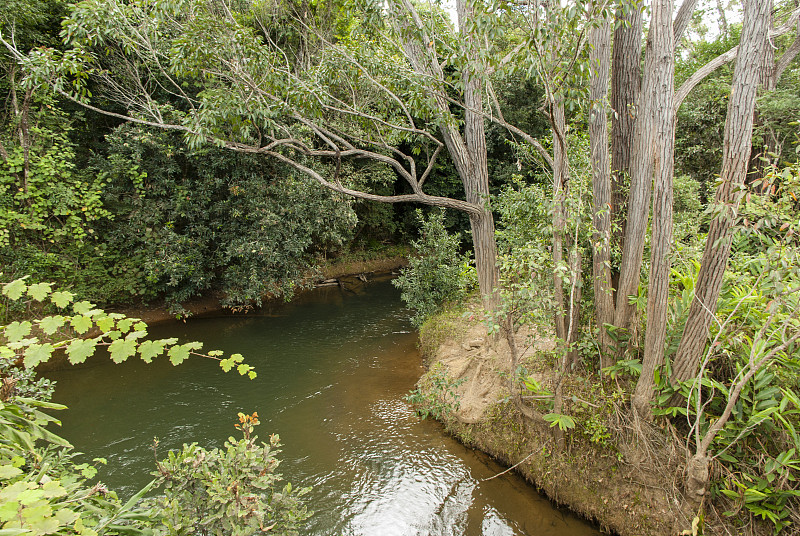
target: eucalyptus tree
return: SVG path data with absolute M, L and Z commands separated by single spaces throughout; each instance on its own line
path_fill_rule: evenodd
M 65 53 L 46 48 L 17 58 L 20 63 L 63 96 L 98 112 L 143 125 L 182 132 L 190 147 L 210 143 L 236 151 L 278 159 L 324 187 L 349 196 L 383 203 L 416 202 L 463 211 L 470 217 L 480 289 L 487 307 L 496 303 L 497 274 L 493 216 L 488 204 L 489 185 L 484 128 L 484 83 L 491 46 L 486 19 L 494 16 L 475 0 L 459 0 L 457 30 L 443 11 L 398 0 L 385 5 L 365 4 L 347 21 L 315 21 L 313 7 L 291 11 L 291 23 L 305 38 L 303 54 L 293 54 L 264 19 L 263 4 L 246 4 L 224 0 L 147 0 L 136 2 L 117 0 L 87 0 L 76 4 L 64 23 Z M 406 183 L 410 193 L 384 196 L 359 189 L 340 173 L 343 158 L 367 160 L 389 167 Z M 444 149 L 450 154 L 463 185 L 465 200 L 426 194 L 424 187 Z M 88 79 L 101 89 L 101 98 L 90 99 Z M 9 37 L 4 37 L 7 48 L 14 50 Z M 409 155 L 397 147 L 413 147 Z

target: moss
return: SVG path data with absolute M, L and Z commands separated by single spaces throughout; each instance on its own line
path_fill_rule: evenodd
M 463 306 L 459 306 L 452 304 L 448 304 L 439 312 L 427 319 L 420 328 L 420 348 L 423 358 L 426 360 L 432 359 L 439 347 L 443 345 L 446 340 L 460 340 L 466 332 L 468 324 L 463 318 L 463 314 L 466 310 Z

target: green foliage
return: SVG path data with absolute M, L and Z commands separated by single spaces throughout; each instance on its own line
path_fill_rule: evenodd
M 502 284 L 502 301 L 504 309 L 510 312 L 517 325 L 547 323 L 553 312 L 553 294 L 542 290 L 552 288 L 553 262 L 551 250 L 552 228 L 550 212 L 553 202 L 544 186 L 538 184 L 526 185 L 517 176 L 513 185 L 505 188 L 494 203 L 500 215 L 497 233 L 499 253 L 498 262 Z
M 679 386 L 682 397 L 688 401 L 678 406 L 665 405 L 675 390 L 668 382 L 669 368 L 657 372 L 656 381 L 662 390 L 656 414 L 687 417 L 697 428 L 697 437 L 702 438 L 723 414 L 729 401 L 733 400 L 730 418 L 712 440 L 711 453 L 725 468 L 725 478 L 712 483 L 712 491 L 736 500 L 738 506 L 772 523 L 778 532 L 790 523 L 789 510 L 800 495 L 800 488 L 793 474 L 793 468 L 799 463 L 800 441 L 797 431 L 800 420 L 800 401 L 796 393 L 800 383 L 799 344 L 793 339 L 800 331 L 800 322 L 797 317 L 800 305 L 796 290 L 800 285 L 800 251 L 795 245 L 772 241 L 771 245 L 752 255 L 742 254 L 732 262 L 723 284 L 709 343 L 697 378 Z M 696 267 L 689 265 L 686 273 L 676 270 L 674 279 L 683 289 L 675 301 L 671 323 L 680 326 L 684 323 L 696 276 Z M 756 221 L 742 228 L 745 234 L 737 239 L 751 244 L 771 242 L 767 233 L 752 231 L 756 225 L 769 232 L 767 224 Z M 673 352 L 678 340 L 673 337 L 668 350 Z M 736 391 L 736 385 L 747 376 L 752 376 Z
M 613 365 L 601 369 L 601 372 L 613 379 L 627 375 L 637 379 L 641 374 L 642 367 L 641 360 L 637 359 L 624 359 L 618 361 Z
M 459 401 L 460 397 L 456 392 L 456 388 L 463 383 L 465 379 L 454 380 L 449 374 L 446 368 L 441 362 L 437 362 L 431 368 L 421 379 L 417 388 L 403 398 L 412 405 L 419 416 L 425 420 L 429 416 L 437 420 L 446 420 L 451 417 L 451 414 L 458 410 L 460 405 Z
M 194 443 L 185 446 L 179 451 L 171 451 L 166 459 L 158 463 L 158 469 L 154 474 L 165 495 L 151 501 L 170 535 L 241 536 L 264 533 L 286 536 L 297 535 L 300 523 L 311 515 L 299 500 L 310 488 L 294 490 L 289 482 L 279 489 L 281 475 L 275 472 L 280 462 L 276 457 L 280 443 L 277 435 L 270 436 L 270 441 L 259 445 L 253 431 L 259 423 L 257 414 L 247 415 L 239 412 L 239 422 L 236 426 L 244 435 L 239 441 L 230 436 L 223 449 L 205 450 Z
M 455 300 L 476 286 L 476 275 L 468 257 L 459 252 L 459 236 L 449 234 L 444 226 L 444 213 L 436 210 L 426 219 L 419 210 L 418 217 L 422 226 L 420 239 L 412 243 L 416 254 L 409 261 L 409 265 L 392 283 L 402 291 L 401 298 L 414 313 L 411 319 L 415 326 L 420 326 L 426 318 L 438 311 L 447 300 Z
M 265 296 L 290 297 L 305 276 L 316 254 L 326 255 L 338 251 L 352 235 L 356 220 L 350 201 L 299 178 L 287 168 L 253 155 L 244 155 L 212 147 L 194 151 L 185 149 L 175 135 L 128 125 L 109 136 L 109 157 L 97 163 L 97 168 L 110 182 L 106 202 L 118 215 L 116 224 L 104 230 L 106 262 L 112 263 L 117 286 L 130 295 L 163 295 L 180 311 L 176 304 L 211 287 L 224 290 L 226 304 L 232 306 L 258 305 Z
M 29 284 L 19 278 L 2 286 L 2 294 L 12 300 L 50 301 L 64 312 L 32 321 L 17 321 L 1 327 L 0 364 L 0 534 L 41 536 L 49 534 L 104 535 L 217 534 L 246 535 L 268 532 L 287 536 L 297 534 L 297 524 L 310 515 L 298 499 L 308 490 L 292 491 L 290 483 L 277 490 L 277 436 L 272 437 L 269 445 L 258 446 L 253 431 L 258 416 L 239 414 L 238 428 L 245 434 L 242 440 L 229 439 L 224 450 L 208 451 L 193 444 L 169 455 L 168 459 L 158 464 L 157 478 L 125 503 L 101 483 L 91 484 L 97 469 L 85 463 L 75 463 L 70 444 L 47 429 L 48 424 L 61 424 L 46 412 L 66 408 L 48 401 L 52 388 L 47 382 L 33 381 L 32 368 L 50 358 L 55 349 L 65 348 L 71 362 L 81 362 L 106 345 L 112 360 L 119 362 L 139 353 L 146 362 L 166 351 L 174 365 L 197 353 L 201 343 L 177 344 L 177 338 L 145 341 L 147 326 L 136 319 L 102 311 L 87 301 L 74 302 L 72 293 L 55 291 L 50 284 Z M 219 360 L 225 372 L 236 366 L 238 373 L 254 378 L 256 373 L 237 353 L 223 360 L 221 351 L 213 351 L 204 356 Z M 142 498 L 156 485 L 163 486 L 162 496 L 142 502 Z M 77 330 L 97 335 L 86 339 L 76 337 Z M 42 342 L 46 333 L 50 342 Z
M 60 314 L 47 316 L 35 321 L 16 321 L 0 327 L 5 339 L 0 348 L 0 359 L 11 363 L 22 362 L 26 368 L 31 369 L 49 360 L 57 350 L 64 350 L 71 364 L 82 363 L 100 347 L 106 347 L 113 362 L 120 363 L 138 354 L 146 363 L 162 353 L 167 353 L 172 365 L 178 365 L 191 355 L 202 356 L 219 361 L 222 368 L 227 372 L 229 360 L 233 359 L 238 363 L 237 372 L 255 379 L 256 373 L 251 366 L 241 363 L 241 356 L 237 354 L 223 360 L 219 351 L 203 354 L 196 352 L 202 348 L 202 343 L 196 342 L 181 344 L 174 338 L 145 341 L 148 326 L 138 319 L 128 317 L 119 313 L 107 313 L 88 301 L 73 302 L 74 297 L 71 293 L 53 290 L 50 284 L 27 284 L 25 279 L 17 279 L 2 286 L 2 295 L 19 302 L 25 295 L 35 302 L 48 302 L 62 310 Z
M 13 78 L 9 81 L 24 100 L 20 105 L 29 109 L 9 119 L 6 124 L 7 130 L 0 138 L 7 154 L 0 162 L 0 260 L 8 273 L 19 275 L 26 274 L 54 279 L 61 284 L 85 289 L 99 284 L 104 269 L 99 255 L 98 226 L 112 218 L 103 203 L 104 177 L 78 165 L 77 147 L 72 137 L 74 119 L 68 117 L 49 96 L 40 91 L 24 91 Z
M 562 414 L 556 413 L 549 413 L 544 416 L 545 421 L 549 422 L 551 428 L 555 427 L 557 426 L 562 432 L 567 431 L 575 427 L 575 420 L 570 416 Z

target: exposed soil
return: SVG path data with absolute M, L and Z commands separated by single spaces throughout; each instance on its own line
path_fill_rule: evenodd
M 448 429 L 465 444 L 479 449 L 514 468 L 553 500 L 597 523 L 606 531 L 624 536 L 761 533 L 754 522 L 746 532 L 732 526 L 743 520 L 718 517 L 715 505 L 706 505 L 705 532 L 692 531 L 692 524 L 699 511 L 682 498 L 682 486 L 686 457 L 682 445 L 671 429 L 658 427 L 650 423 L 632 422 L 623 397 L 607 395 L 620 390 L 604 386 L 596 374 L 565 387 L 569 399 L 568 413 L 575 416 L 576 426 L 565 433 L 564 449 L 558 448 L 553 428 L 542 417 L 548 411 L 544 405 L 510 396 L 511 354 L 505 339 L 486 335 L 484 324 L 466 320 L 459 313 L 439 317 L 421 329 L 421 345 L 429 370 L 440 370 L 444 365 L 452 382 L 459 408 L 442 419 Z M 552 389 L 553 337 L 517 334 L 517 347 L 524 352 L 520 361 L 542 387 Z M 417 386 L 429 396 L 445 401 L 453 399 L 425 375 Z

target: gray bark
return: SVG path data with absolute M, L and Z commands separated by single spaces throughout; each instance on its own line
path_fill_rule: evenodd
M 676 15 L 673 25 L 673 30 L 674 42 L 676 46 L 680 41 L 685 31 L 688 26 L 695 8 L 697 0 L 683 0 L 683 1 Z
M 672 240 L 673 214 L 673 156 L 675 125 L 673 117 L 674 77 L 674 37 L 668 23 L 673 11 L 673 0 L 659 0 L 653 2 L 651 24 L 648 40 L 648 54 L 652 54 L 653 62 L 646 62 L 654 68 L 647 91 L 652 91 L 652 107 L 648 119 L 652 121 L 655 136 L 652 140 L 653 167 L 655 174 L 655 188 L 653 198 L 650 274 L 648 285 L 647 318 L 644 353 L 641 374 L 634 394 L 633 405 L 642 416 L 650 417 L 650 402 L 653 396 L 653 376 L 655 369 L 663 365 L 670 269 L 669 253 Z
M 483 85 L 479 70 L 482 63 L 475 53 L 476 47 L 471 46 L 467 65 L 463 73 L 465 115 L 463 136 L 451 122 L 443 122 L 440 130 L 444 141 L 464 188 L 467 202 L 481 207 L 480 213 L 470 212 L 470 220 L 479 286 L 485 308 L 494 309 L 499 303 L 498 287 L 499 275 L 496 263 L 497 254 L 493 218 L 488 202 L 489 183 L 484 122 L 483 115 L 478 112 L 483 110 Z M 414 8 L 408 1 L 403 1 L 405 10 L 411 15 L 417 27 L 422 33 L 422 41 L 407 39 L 403 46 L 416 71 L 429 76 L 432 80 L 445 81 L 444 73 L 436 57 L 425 48 L 429 40 L 423 30 L 424 26 Z M 460 30 L 470 44 L 474 41 L 474 37 L 466 34 L 466 20 L 473 15 L 472 0 L 458 0 L 456 4 Z M 438 108 L 444 118 L 450 114 L 447 98 L 438 85 L 431 83 L 430 90 Z
M 565 135 L 566 127 L 564 104 L 562 98 L 551 104 L 550 119 L 553 135 L 553 230 L 552 247 L 553 263 L 556 268 L 564 263 L 564 244 L 566 220 L 565 208 L 566 190 L 567 155 Z M 553 278 L 555 309 L 555 321 L 556 336 L 560 339 L 566 341 L 567 337 L 567 307 L 564 292 L 564 283 L 562 277 L 555 270 Z
M 768 24 L 771 2 L 759 0 L 748 0 L 745 4 L 743 28 L 734 75 L 725 128 L 721 181 L 715 196 L 715 203 L 719 209 L 719 214 L 712 220 L 688 318 L 673 364 L 672 381 L 685 381 L 695 376 L 701 354 L 706 342 L 722 284 L 723 275 L 729 259 L 733 225 L 738 207 L 738 190 L 745 179 L 751 146 L 754 110 L 759 78 L 758 68 L 762 63 L 767 43 Z
M 593 194 L 593 283 L 597 324 L 599 328 L 601 352 L 601 367 L 609 366 L 614 363 L 611 354 L 612 342 L 604 326 L 614 322 L 614 309 L 610 262 L 611 226 L 611 170 L 609 158 L 608 135 L 608 86 L 609 82 L 611 34 L 610 23 L 606 20 L 591 29 L 589 37 L 590 51 L 590 98 L 592 105 L 589 120 L 589 133 L 591 157 Z
M 634 130 L 641 87 L 642 10 L 632 7 L 625 15 L 620 8 L 617 14 L 619 21 L 614 31 L 611 85 L 612 127 L 612 152 L 611 159 L 612 181 L 612 204 L 611 208 L 612 226 L 612 246 L 622 250 L 627 218 L 627 185 L 629 181 L 634 139 Z

